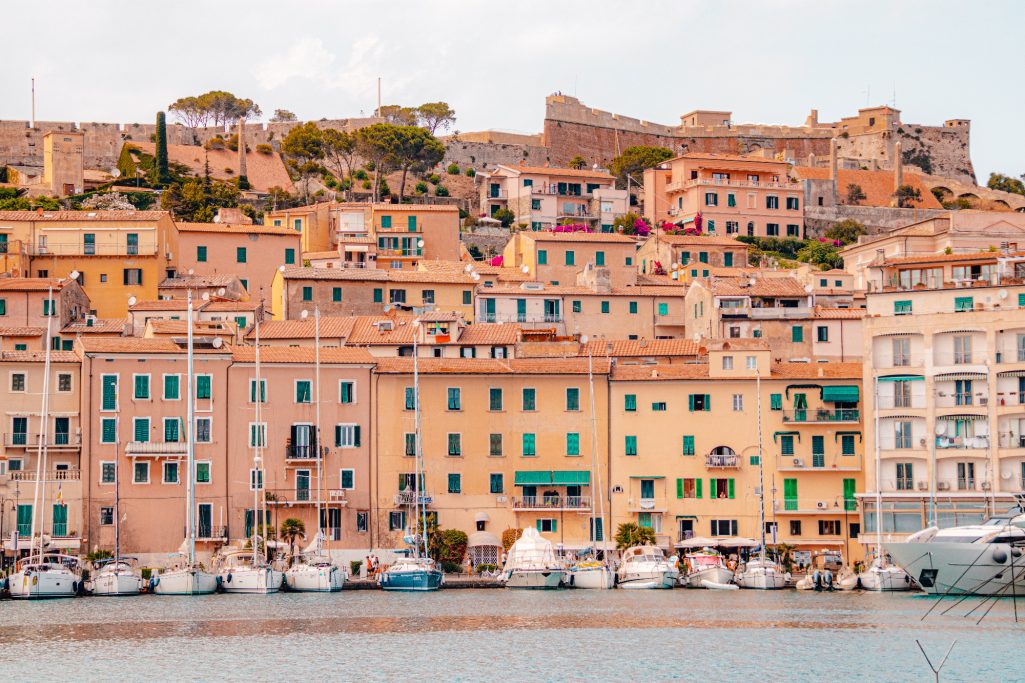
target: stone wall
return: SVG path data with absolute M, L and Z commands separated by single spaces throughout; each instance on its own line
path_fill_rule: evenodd
M 446 153 L 443 166 L 454 163 L 465 169 L 471 167 L 479 172 L 493 169 L 496 165 L 517 165 L 521 162 L 526 165 L 543 166 L 551 161 L 548 148 L 538 145 L 475 142 L 448 140 Z
M 838 222 L 847 219 L 853 219 L 864 225 L 870 234 L 879 234 L 923 220 L 948 213 L 945 209 L 914 209 L 841 205 L 831 207 L 805 206 L 805 224 L 807 236 L 811 238 L 822 236 L 824 232 Z
M 503 228 L 482 228 L 469 232 L 461 232 L 461 241 L 468 249 L 472 245 L 477 247 L 486 258 L 502 254 L 506 245 L 510 238 L 510 230 Z

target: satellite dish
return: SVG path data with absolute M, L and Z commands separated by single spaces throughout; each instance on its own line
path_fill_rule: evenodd
M 309 315 L 309 311 L 307 309 L 303 309 L 301 312 L 301 317 L 304 321 L 305 320 L 307 319 Z
M 194 269 L 190 268 L 188 271 L 188 275 L 190 276 L 194 275 Z
M 470 264 L 466 264 L 466 265 L 464 268 L 464 272 L 469 273 L 472 269 L 472 265 Z
M 283 265 L 279 266 L 279 272 L 285 273 L 285 267 L 286 266 Z
M 580 339 L 580 343 L 583 344 L 587 344 L 589 340 L 589 339 L 588 335 L 581 335 Z
M 217 292 L 219 296 L 223 296 L 225 294 L 226 290 L 224 287 L 220 287 Z
M 472 279 L 475 281 L 479 281 L 480 279 L 480 275 L 477 273 L 475 271 L 472 275 Z
M 808 293 L 812 293 L 813 289 L 812 285 L 809 284 L 804 287 L 804 290 Z
M 411 323 L 412 327 L 417 328 L 420 326 L 421 322 L 419 318 L 417 318 Z
M 383 310 L 385 313 L 389 312 L 392 308 L 391 304 L 386 304 L 385 306 L 384 304 Z
M 1003 289 L 998 292 L 998 297 L 1002 300 L 1006 299 L 1008 296 L 1008 291 Z
M 677 263 L 673 263 L 672 266 L 672 270 L 676 271 L 679 267 L 679 264 Z
M 137 302 L 137 298 L 134 296 L 130 296 L 128 300 L 129 307 L 130 306 L 134 306 Z
M 424 240 L 420 239 L 422 240 L 418 240 L 418 247 L 422 248 L 426 245 L 425 244 Z
M 213 348 L 217 349 L 221 348 L 223 344 L 223 340 L 219 337 L 215 337 L 212 342 L 212 344 Z
M 523 265 L 521 268 L 521 270 L 524 274 L 528 274 L 529 272 L 529 268 L 527 265 Z
M 112 167 L 108 172 L 109 175 L 113 178 L 119 178 L 121 175 L 121 170 L 116 167 Z
M 944 421 L 940 421 L 936 423 L 934 432 L 938 436 L 942 436 L 946 435 L 948 422 Z
M 207 301 L 210 299 L 210 295 L 208 291 L 204 291 L 202 295 L 202 300 Z
M 73 280 L 77 280 L 80 276 L 80 272 L 78 270 L 74 270 L 69 273 L 69 278 Z

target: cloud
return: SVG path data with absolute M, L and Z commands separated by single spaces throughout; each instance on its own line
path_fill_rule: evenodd
M 321 81 L 332 73 L 331 67 L 336 60 L 336 56 L 325 48 L 321 39 L 307 36 L 299 39 L 283 53 L 272 54 L 254 67 L 253 74 L 260 86 L 268 90 L 272 90 L 283 85 L 296 78 L 303 78 Z

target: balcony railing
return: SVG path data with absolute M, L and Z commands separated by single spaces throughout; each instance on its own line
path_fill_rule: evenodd
M 317 447 L 314 445 L 295 445 L 289 444 L 285 446 L 286 455 L 286 459 L 295 460 L 316 460 L 319 456 Z
M 808 318 L 811 314 L 810 309 L 806 307 L 775 307 L 733 306 L 731 307 L 720 307 L 720 316 L 726 318 L 736 318 L 769 319 Z
M 43 473 L 41 481 L 47 482 L 62 481 L 80 481 L 81 477 L 81 473 L 79 469 L 69 469 L 53 470 Z M 8 472 L 9 476 L 12 481 L 19 481 L 34 482 L 38 479 L 36 470 L 17 470 Z
M 705 459 L 705 464 L 706 468 L 739 468 L 741 463 L 741 459 L 739 455 L 735 454 L 706 454 Z
M 688 179 L 667 183 L 666 190 L 670 192 L 686 190 L 693 187 L 708 186 L 717 186 L 733 188 L 748 188 L 755 189 L 759 188 L 789 190 L 795 191 L 802 190 L 802 186 L 797 183 L 742 180 L 700 177 L 695 179 Z
M 587 510 L 591 508 L 591 498 L 586 496 L 526 496 L 512 499 L 514 509 L 564 510 Z
M 401 491 L 396 494 L 394 499 L 395 505 L 432 505 L 433 499 L 427 492 L 405 491 Z
M 31 434 L 18 432 L 5 434 L 3 441 L 6 448 L 37 448 L 40 442 L 38 433 Z M 81 446 L 81 436 L 77 434 L 65 433 L 61 432 L 48 435 L 46 444 L 47 448 L 77 448 Z
M 422 256 L 423 250 L 419 248 L 401 249 L 378 248 L 377 252 L 380 257 L 401 257 Z
M 996 361 L 998 364 L 1011 363 L 1016 363 L 1025 362 L 1025 348 L 1016 348 L 1009 351 L 1000 351 L 996 352 Z
M 999 406 L 1006 406 L 1025 405 L 1025 392 L 1013 392 L 1000 392 L 1003 394 L 997 398 Z
M 862 467 L 862 454 L 856 454 L 844 455 L 839 453 L 821 454 L 812 454 L 812 457 L 788 455 L 778 455 L 777 469 L 781 471 L 860 471 Z
M 28 251 L 31 256 L 53 255 L 62 256 L 82 256 L 87 255 L 110 256 L 123 256 L 127 255 L 138 256 L 152 256 L 157 254 L 156 244 L 129 245 L 125 243 L 112 244 L 103 242 L 92 245 L 87 245 L 80 242 L 69 243 L 48 241 L 48 243 L 29 245 Z
M 1025 434 L 1020 434 L 1013 432 L 999 432 L 999 448 L 1025 448 Z
M 989 436 L 959 437 L 952 437 L 938 436 L 935 441 L 937 449 L 943 450 L 958 449 L 988 449 L 990 444 Z
M 857 409 L 821 409 L 801 409 L 789 411 L 784 411 L 783 416 L 784 422 L 795 423 L 842 423 L 859 422 L 861 412 Z
M 924 396 L 898 396 L 880 396 L 878 400 L 878 407 L 881 409 L 924 409 L 926 405 Z
M 504 190 L 489 190 L 486 195 L 486 199 L 491 200 L 498 200 L 507 199 L 509 194 Z
M 224 540 L 228 538 L 228 526 L 214 526 L 211 524 L 206 524 L 201 521 L 197 525 L 196 534 L 197 532 L 197 540 Z

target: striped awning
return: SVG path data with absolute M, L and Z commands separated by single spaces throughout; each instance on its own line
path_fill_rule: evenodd
M 949 373 L 941 373 L 933 376 L 934 381 L 943 381 L 966 380 L 985 379 L 987 378 L 987 374 L 983 372 L 953 372 Z
M 835 434 L 835 441 L 839 441 L 839 438 L 844 435 L 857 436 L 859 437 L 859 442 L 863 442 L 863 436 L 861 431 L 836 431 Z
M 874 336 L 873 338 L 893 337 L 912 336 L 922 334 L 919 332 L 906 332 L 903 331 L 899 332 L 892 332 L 879 334 Z
M 965 421 L 986 420 L 988 416 L 984 414 L 954 414 L 952 415 L 947 415 L 937 416 L 937 421 L 943 420 L 948 421 L 962 420 Z
M 941 330 L 934 334 L 949 334 L 972 333 L 984 333 L 986 330 L 975 328 L 960 328 L 956 329 Z
M 998 372 L 998 377 L 1025 377 L 1025 370 L 1012 370 L 1008 371 L 1004 371 Z
M 878 382 L 888 382 L 911 381 L 924 381 L 924 376 L 920 375 L 889 375 L 876 378 Z

